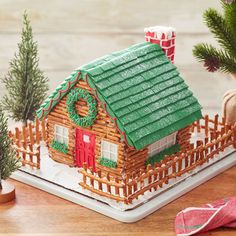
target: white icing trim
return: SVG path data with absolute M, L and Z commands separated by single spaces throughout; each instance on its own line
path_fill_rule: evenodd
M 155 37 L 158 39 L 161 39 L 163 33 L 167 39 L 173 38 L 172 37 L 172 33 L 174 32 L 175 34 L 175 29 L 173 27 L 161 26 L 154 26 L 152 27 L 148 27 L 144 29 L 144 31 L 145 33 L 150 32 L 155 33 Z

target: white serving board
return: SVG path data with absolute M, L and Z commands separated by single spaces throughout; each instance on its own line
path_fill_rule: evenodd
M 70 190 L 52 182 L 50 182 L 39 177 L 30 174 L 21 170 L 15 172 L 11 177 L 12 178 L 55 195 L 100 213 L 122 222 L 131 223 L 138 221 L 152 213 L 160 208 L 196 187 L 236 164 L 236 154 L 233 149 L 228 149 L 217 161 L 217 157 L 215 157 L 213 162 L 205 167 L 198 168 L 198 172 L 194 173 L 190 176 L 173 184 L 170 188 L 165 188 L 165 190 L 161 192 L 157 195 L 138 206 L 133 209 L 131 209 L 124 211 L 119 210 L 112 207 L 107 204 L 102 202 L 80 193 Z

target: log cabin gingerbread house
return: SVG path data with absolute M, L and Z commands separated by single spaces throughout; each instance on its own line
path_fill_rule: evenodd
M 122 179 L 126 174 L 137 172 L 149 163 L 153 164 L 161 159 L 164 155 L 189 148 L 190 142 L 190 125 L 202 117 L 200 105 L 181 77 L 174 63 L 175 33 L 172 27 L 151 27 L 145 29 L 146 42 L 141 43 L 98 59 L 75 70 L 71 74 L 45 101 L 37 112 L 37 116 L 41 119 L 47 118 L 47 133 L 49 152 L 52 159 L 70 166 L 82 167 L 84 162 L 89 166 L 98 169 L 105 173 L 109 172 L 112 176 Z

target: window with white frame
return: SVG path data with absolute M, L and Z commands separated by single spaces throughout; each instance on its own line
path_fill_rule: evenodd
M 65 126 L 55 125 L 54 128 L 54 139 L 59 142 L 68 145 L 68 128 L 64 127 Z
M 106 158 L 115 162 L 117 161 L 118 153 L 118 146 L 116 144 L 103 140 L 101 142 L 101 157 Z
M 160 140 L 150 145 L 149 145 L 148 149 L 148 153 L 150 157 L 155 155 L 160 152 L 172 146 L 176 143 L 176 136 L 177 132 L 176 132 L 172 134 L 168 136 L 167 136 Z

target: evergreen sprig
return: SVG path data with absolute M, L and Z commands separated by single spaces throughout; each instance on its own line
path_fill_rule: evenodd
M 4 115 L 3 111 L 0 108 L 0 189 L 2 188 L 1 181 L 3 179 L 7 179 L 11 174 L 13 172 L 19 167 L 18 160 L 16 157 L 16 153 L 12 146 L 12 143 L 10 138 L 8 135 L 8 129 L 7 120 Z
M 224 12 L 223 16 L 215 10 L 211 8 L 205 11 L 204 16 L 203 14 L 204 21 L 208 27 L 210 31 L 214 36 L 218 42 L 221 48 L 219 50 L 210 44 L 202 43 L 195 45 L 193 51 L 194 56 L 199 60 L 197 61 L 203 61 L 205 66 L 207 70 L 213 72 L 219 70 L 223 72 L 236 73 L 236 2 L 234 1 L 230 3 L 226 2 L 222 0 L 222 5 Z
M 236 5 L 235 1 L 233 5 L 233 3 L 229 4 L 228 4 L 224 2 L 222 2 L 222 6 L 224 10 L 225 14 L 224 13 L 225 18 L 225 22 L 226 21 L 229 28 L 230 28 L 231 32 L 234 36 L 235 39 L 236 37 L 236 10 L 235 3 Z
M 33 39 L 33 35 L 29 20 L 26 11 L 23 16 L 23 26 L 21 37 L 21 41 L 18 45 L 19 51 L 15 55 L 10 64 L 10 68 L 6 76 L 1 79 L 5 86 L 8 93 L 3 97 L 2 106 L 4 110 L 6 110 L 15 121 L 21 121 L 27 124 L 27 120 L 34 120 L 35 118 L 36 111 L 40 106 L 44 99 L 47 94 L 48 88 L 48 79 L 44 76 L 43 72 L 39 68 L 39 59 L 38 54 L 37 43 Z

